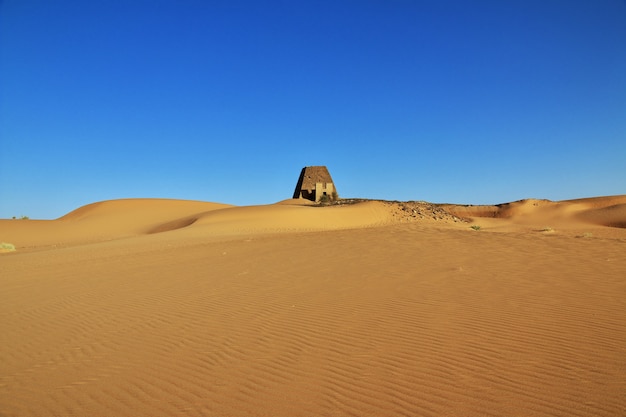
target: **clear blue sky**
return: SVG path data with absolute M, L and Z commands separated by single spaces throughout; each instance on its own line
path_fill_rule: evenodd
M 148 197 L 190 199 L 245 205 L 273 203 L 291 197 L 302 166 L 327 164 L 341 196 L 472 204 L 494 204 L 525 198 L 565 199 L 626 193 L 626 2 L 622 0 L 322 0 L 318 1 L 158 0 L 67 1 L 5 0 L 0 2 L 0 218 L 25 215 L 44 219 L 56 218 L 84 204 L 108 199 Z

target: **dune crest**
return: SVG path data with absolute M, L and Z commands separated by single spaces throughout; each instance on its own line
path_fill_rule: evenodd
M 134 199 L 125 199 L 109 200 L 88 204 L 74 210 L 59 218 L 58 220 L 68 220 L 75 221 L 88 219 L 93 221 L 114 220 L 118 222 L 130 222 L 144 224 L 165 219 L 170 219 L 187 214 L 215 210 L 232 206 L 227 204 L 188 200 L 165 199 L 149 198 L 138 198 Z
M 393 217 L 388 207 L 381 202 L 371 201 L 352 205 L 320 207 L 293 200 L 268 205 L 239 207 L 230 205 L 195 201 L 160 199 L 120 199 L 93 203 L 79 208 L 55 220 L 48 221 L 40 220 L 20 221 L 0 220 L 4 239 L 22 248 L 60 247 L 143 235 L 177 231 L 192 228 L 195 235 L 205 235 L 213 237 L 245 233 L 271 233 L 331 230 L 377 226 L 393 222 Z
M 586 222 L 599 225 L 621 228 L 626 228 L 626 204 L 616 204 L 605 207 L 588 210 L 578 214 L 577 217 Z
M 460 217 L 477 218 L 508 219 L 513 222 L 530 224 L 551 223 L 579 226 L 583 223 L 609 227 L 623 228 L 626 223 L 626 195 L 577 199 L 573 200 L 555 201 L 535 199 L 527 199 L 497 205 L 477 206 L 445 205 L 446 210 Z
M 196 226 L 205 226 L 206 230 L 210 230 L 215 233 L 254 232 L 264 232 L 273 231 L 277 232 L 296 231 L 318 231 L 368 227 L 386 224 L 392 221 L 391 213 L 383 203 L 373 201 L 353 205 L 321 207 L 317 206 L 275 205 L 234 207 L 212 212 L 206 213 L 198 219 Z
M 1 238 L 21 248 L 62 247 L 166 232 L 179 233 L 184 229 L 195 236 L 230 236 L 249 233 L 273 233 L 322 231 L 381 226 L 390 224 L 418 222 L 424 224 L 435 221 L 439 226 L 465 227 L 461 219 L 472 219 L 499 230 L 513 230 L 514 225 L 535 228 L 554 226 L 576 229 L 595 227 L 626 228 L 626 195 L 558 201 L 530 199 L 490 206 L 439 205 L 422 202 L 397 202 L 366 200 L 356 200 L 337 205 L 321 206 L 302 199 L 287 199 L 274 204 L 255 206 L 242 206 L 196 201 L 164 199 L 126 199 L 102 201 L 83 206 L 55 220 L 0 220 Z
M 129 199 L 109 200 L 85 205 L 55 220 L 0 220 L 0 228 L 4 239 L 23 249 L 27 248 L 32 249 L 50 247 L 63 247 L 136 236 L 151 233 L 160 228 L 164 229 L 181 227 L 190 216 L 232 206 L 225 204 L 185 200 L 140 198 L 142 199 Z

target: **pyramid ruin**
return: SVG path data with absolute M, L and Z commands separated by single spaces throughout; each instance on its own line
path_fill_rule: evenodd
M 310 166 L 302 168 L 300 175 L 292 198 L 301 198 L 316 202 L 327 201 L 332 201 L 338 199 L 337 192 L 329 172 L 326 166 Z

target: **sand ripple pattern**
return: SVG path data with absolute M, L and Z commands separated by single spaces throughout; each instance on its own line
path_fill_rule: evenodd
M 74 248 L 19 254 L 0 260 L 0 416 L 441 416 L 626 416 L 626 332 L 622 315 L 626 310 L 626 253 L 623 242 L 528 235 L 474 233 L 466 230 L 439 230 L 412 224 L 355 230 L 243 237 L 156 249 L 152 246 L 129 252 L 128 246 L 92 245 L 89 251 Z

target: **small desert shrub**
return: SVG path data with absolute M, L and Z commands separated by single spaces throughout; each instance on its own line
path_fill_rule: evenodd
M 0 245 L 0 252 L 8 252 L 15 251 L 15 247 L 14 245 L 9 243 L 1 242 Z
M 543 232 L 554 232 L 554 229 L 552 227 L 548 226 L 547 226 L 540 230 Z
M 472 229 L 477 231 L 481 229 L 481 226 L 479 225 L 474 225 L 470 226 L 471 228 Z
M 338 195 L 335 191 L 331 194 L 324 194 L 320 197 L 319 202 L 322 205 L 327 205 L 336 202 L 338 199 Z

